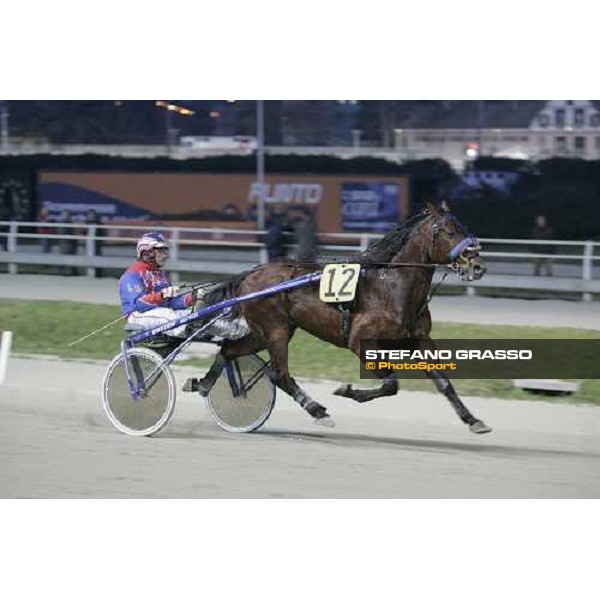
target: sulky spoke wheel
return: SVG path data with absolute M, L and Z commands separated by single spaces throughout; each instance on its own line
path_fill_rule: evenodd
M 254 431 L 263 425 L 269 417 L 275 403 L 275 386 L 270 378 L 268 365 L 262 359 L 255 355 L 248 355 L 229 361 L 207 397 L 207 405 L 214 419 L 219 426 L 230 432 L 243 433 Z
M 160 367 L 150 382 L 148 378 L 160 365 L 162 358 L 155 352 L 147 348 L 138 347 L 127 351 L 130 374 L 137 387 L 143 387 L 143 393 L 136 397 L 132 395 L 128 381 L 123 354 L 117 355 L 109 365 L 102 384 L 102 405 L 111 423 L 120 431 L 128 435 L 147 436 L 154 434 L 164 427 L 171 417 L 175 406 L 176 392 L 173 375 L 168 367 L 164 365 Z

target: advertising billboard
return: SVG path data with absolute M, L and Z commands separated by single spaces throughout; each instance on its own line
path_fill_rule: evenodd
M 317 223 L 319 231 L 334 233 L 348 231 L 383 231 L 409 216 L 408 180 L 404 177 L 304 175 L 266 175 L 264 184 L 259 184 L 253 174 L 83 172 L 40 171 L 38 175 L 37 204 L 48 209 L 51 216 L 56 217 L 67 208 L 76 216 L 84 214 L 87 209 L 93 209 L 107 222 L 121 223 L 139 221 L 157 224 L 197 227 L 215 226 L 248 229 L 255 228 L 257 204 L 263 198 L 267 215 L 275 207 L 293 216 L 294 210 L 300 207 L 309 207 Z
M 367 181 L 360 181 L 356 182 L 343 182 L 341 195 L 342 203 L 341 209 L 342 217 L 342 226 L 344 230 L 385 232 L 399 222 L 402 216 L 400 200 L 403 192 L 401 185 L 395 182 Z

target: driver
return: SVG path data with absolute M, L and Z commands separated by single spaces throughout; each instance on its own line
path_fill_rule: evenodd
M 196 294 L 192 292 L 180 295 L 177 287 L 172 285 L 168 275 L 163 269 L 169 253 L 169 244 L 161 234 L 156 232 L 143 233 L 137 244 L 137 260 L 124 272 L 119 281 L 119 292 L 122 311 L 127 318 L 127 322 L 149 328 L 164 324 L 189 314 L 196 300 Z M 207 331 L 209 334 L 230 339 L 239 339 L 249 333 L 249 328 L 244 318 L 236 319 L 218 318 Z M 186 337 L 186 324 L 166 331 L 167 336 Z

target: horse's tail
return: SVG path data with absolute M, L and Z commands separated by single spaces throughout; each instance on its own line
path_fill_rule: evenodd
M 205 295 L 203 299 L 208 306 L 225 300 L 236 295 L 237 291 L 242 280 L 241 274 L 230 279 L 218 284 L 214 287 Z

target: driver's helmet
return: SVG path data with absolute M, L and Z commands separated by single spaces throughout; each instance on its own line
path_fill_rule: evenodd
M 149 233 L 144 233 L 137 243 L 137 255 L 138 259 L 141 259 L 143 253 L 149 253 L 145 255 L 152 260 L 155 256 L 155 249 L 160 248 L 165 249 L 169 249 L 169 244 L 162 234 L 155 232 L 147 232 Z

